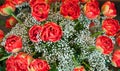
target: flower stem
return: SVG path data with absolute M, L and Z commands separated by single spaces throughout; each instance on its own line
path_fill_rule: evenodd
M 55 14 L 57 11 L 57 1 L 55 4 Z
M 76 67 L 80 65 L 78 63 L 75 58 L 76 57 L 73 57 L 73 61 L 74 61 Z
M 10 14 L 21 24 L 23 24 L 23 22 L 19 19 L 12 13 Z
M 91 71 L 90 68 L 90 66 L 86 63 L 83 61 L 82 60 L 82 64 L 86 65 L 84 66 L 86 67 Z

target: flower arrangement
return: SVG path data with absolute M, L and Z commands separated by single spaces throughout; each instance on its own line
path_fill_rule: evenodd
M 10 29 L 9 33 L 5 34 L 1 29 L 0 32 L 0 40 L 1 44 L 0 51 L 0 63 L 1 61 L 0 67 L 2 71 L 55 71 L 109 71 L 115 69 L 112 67 L 120 67 L 120 49 L 117 48 L 120 46 L 120 37 L 119 21 L 114 19 L 117 15 L 117 11 L 113 2 L 109 1 L 106 1 L 102 6 L 100 12 L 99 3 L 97 0 L 5 0 L 5 2 L 0 7 L 0 14 L 4 16 L 9 16 L 5 23 L 6 27 Z

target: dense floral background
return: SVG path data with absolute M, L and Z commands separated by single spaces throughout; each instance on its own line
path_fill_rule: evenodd
M 118 14 L 115 3 L 111 1 L 106 1 L 100 6 L 99 2 L 96 0 L 3 0 L 5 1 L 0 1 L 1 5 L 0 6 L 0 12 L 1 16 L 5 16 L 7 19 L 4 21 L 0 20 L 1 24 L 5 25 L 5 28 L 8 30 L 7 33 L 1 29 L 0 30 L 0 71 L 119 71 L 120 65 L 120 27 L 119 20 L 115 19 Z

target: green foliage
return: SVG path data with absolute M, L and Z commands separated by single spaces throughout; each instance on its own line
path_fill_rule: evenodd
M 2 5 L 5 1 L 6 0 L 0 0 L 0 5 Z

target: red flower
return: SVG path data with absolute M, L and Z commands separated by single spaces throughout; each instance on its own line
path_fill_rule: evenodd
M 115 37 L 116 37 L 116 42 L 119 47 L 120 45 L 120 32 L 118 33 L 117 33 Z
M 112 62 L 115 67 L 120 67 L 120 50 L 115 50 L 115 51 L 112 56 Z
M 107 19 L 103 20 L 102 24 L 102 28 L 105 32 L 107 35 L 111 36 L 115 36 L 119 29 L 119 22 L 117 20 L 113 19 Z
M 82 3 L 85 3 L 89 1 L 90 0 L 79 0 L 81 4 Z
M 8 16 L 9 15 L 15 11 L 15 6 L 12 4 L 8 2 L 9 3 L 6 3 L 1 6 L 0 7 L 0 14 L 4 16 Z
M 70 1 L 75 3 L 79 3 L 79 0 L 62 0 L 62 3 L 70 2 Z
M 22 38 L 19 36 L 13 35 L 9 35 L 11 36 L 8 36 L 5 43 L 5 47 L 6 51 L 15 53 L 21 50 L 22 48 Z
M 102 53 L 106 55 L 111 53 L 113 51 L 114 47 L 114 46 L 111 39 L 106 36 L 98 36 L 96 40 L 96 48 L 100 50 Z
M 16 58 L 15 62 L 18 69 L 19 70 L 24 71 L 28 71 L 28 67 L 31 62 L 33 59 L 31 56 L 23 52 L 21 52 L 18 54 L 17 55 L 15 58 Z
M 6 0 L 6 2 L 9 2 L 15 5 L 16 5 L 23 4 L 21 3 L 28 1 L 26 0 Z
M 29 30 L 29 37 L 32 42 L 39 42 L 40 36 L 39 38 L 42 28 L 42 27 L 38 25 L 36 25 L 32 26 Z
M 28 69 L 30 62 L 34 59 L 29 55 L 25 53 L 21 52 L 19 53 L 15 56 L 11 56 L 11 57 L 7 59 L 6 64 L 6 71 L 28 71 Z
M 88 19 L 94 19 L 98 17 L 100 13 L 99 5 L 97 1 L 89 1 L 91 2 L 87 2 L 84 7 L 84 13 Z
M 104 15 L 105 16 L 109 18 L 114 18 L 117 14 L 115 6 L 113 2 L 108 1 L 104 3 L 101 8 L 102 12 Z
M 45 0 L 48 4 L 55 3 L 56 2 L 60 2 L 60 0 Z
M 30 1 L 31 11 L 32 9 L 31 13 L 32 11 L 32 15 L 36 20 L 40 21 L 43 21 L 47 19 L 50 8 L 50 7 L 46 2 L 42 0 L 38 1 L 37 0 L 35 1 Z
M 39 59 L 35 59 L 30 63 L 30 67 L 29 65 L 30 69 L 30 71 L 49 71 L 50 70 L 50 66 L 48 65 L 47 61 Z
M 43 41 L 47 41 L 56 42 L 60 40 L 62 36 L 62 30 L 60 26 L 55 23 L 51 22 L 46 23 L 43 27 L 43 28 L 41 32 L 41 38 Z
M 4 32 L 0 29 L 0 42 L 1 42 L 4 36 Z
M 69 1 L 62 3 L 62 4 L 60 8 L 60 13 L 66 18 L 68 18 L 72 20 L 78 19 L 80 15 L 80 8 L 78 4 L 79 3 L 77 3 L 73 1 Z
M 17 20 L 13 17 L 11 17 L 7 19 L 6 22 L 6 28 L 12 28 L 17 22 Z
M 74 68 L 74 71 L 86 71 L 84 67 L 82 66 Z
M 16 66 L 15 65 L 15 58 L 16 57 L 13 56 L 9 57 L 6 61 L 6 71 L 18 71 Z

